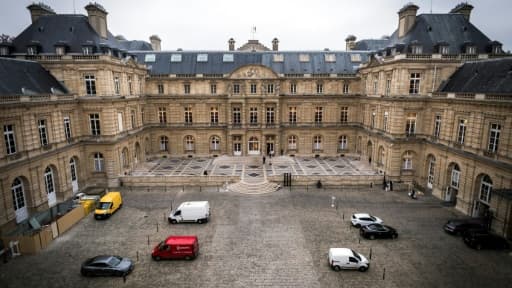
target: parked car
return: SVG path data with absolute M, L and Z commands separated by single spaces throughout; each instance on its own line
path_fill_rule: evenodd
M 134 263 L 130 259 L 112 255 L 101 255 L 88 259 L 82 264 L 81 269 L 81 274 L 84 276 L 125 276 L 131 272 L 134 268 Z
M 328 261 L 329 265 L 333 270 L 338 271 L 342 269 L 356 269 L 362 272 L 367 271 L 369 267 L 369 262 L 367 258 L 353 250 L 348 248 L 330 248 L 328 254 Z
M 182 222 L 196 222 L 200 224 L 205 223 L 209 221 L 210 213 L 210 207 L 208 201 L 190 201 L 181 203 L 175 210 L 171 212 L 168 218 L 169 223 L 174 224 Z
M 109 218 L 110 216 L 121 208 L 123 204 L 121 194 L 120 192 L 108 192 L 102 197 L 97 205 L 94 215 L 95 219 L 102 219 Z
M 456 235 L 461 235 L 465 232 L 471 229 L 487 230 L 487 224 L 485 219 L 479 218 L 467 218 L 465 219 L 452 219 L 448 220 L 444 227 L 445 232 Z
M 371 215 L 367 213 L 354 213 L 351 218 L 351 222 L 354 227 L 359 227 L 370 224 L 377 223 L 379 224 L 383 222 L 380 218 Z
M 472 231 L 467 233 L 463 238 L 465 244 L 472 248 L 479 250 L 482 249 L 507 249 L 510 247 L 508 241 L 502 237 L 488 232 L 482 233 L 478 231 Z
M 152 258 L 156 261 L 163 259 L 182 259 L 189 260 L 195 258 L 199 253 L 199 245 L 197 236 L 170 236 L 155 246 L 152 253 Z
M 364 237 L 364 238 L 368 238 L 372 240 L 376 238 L 390 238 L 394 239 L 398 237 L 398 235 L 397 231 L 393 228 L 389 226 L 375 223 L 376 224 L 371 224 L 363 226 L 361 226 L 360 231 L 360 235 Z

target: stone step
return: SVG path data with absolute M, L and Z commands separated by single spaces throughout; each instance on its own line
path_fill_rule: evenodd
M 249 183 L 242 181 L 232 184 L 227 187 L 229 191 L 245 194 L 262 194 L 271 193 L 276 191 L 280 189 L 281 187 L 279 184 L 267 181 L 258 183 Z

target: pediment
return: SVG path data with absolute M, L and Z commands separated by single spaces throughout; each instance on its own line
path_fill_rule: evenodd
M 267 67 L 262 65 L 247 65 L 242 67 L 241 67 L 232 72 L 229 78 L 234 79 L 259 79 L 278 78 L 278 76 L 274 71 Z

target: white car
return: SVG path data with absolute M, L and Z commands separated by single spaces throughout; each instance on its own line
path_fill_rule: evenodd
M 330 248 L 328 255 L 328 261 L 329 265 L 333 270 L 338 271 L 342 269 L 351 269 L 358 270 L 362 272 L 366 271 L 369 267 L 370 264 L 366 257 L 362 255 L 351 249 L 345 248 Z
M 354 227 L 359 227 L 367 225 L 376 223 L 379 224 L 383 223 L 382 219 L 379 218 L 375 216 L 373 216 L 367 213 L 356 213 L 352 215 L 351 222 Z

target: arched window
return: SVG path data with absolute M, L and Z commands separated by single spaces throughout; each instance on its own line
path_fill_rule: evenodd
M 127 167 L 129 166 L 128 155 L 128 150 L 129 149 L 125 148 L 122 150 L 121 157 L 121 163 L 123 167 Z
M 45 170 L 44 176 L 45 182 L 45 186 L 47 194 L 55 193 L 55 188 L 54 181 L 53 170 L 49 167 L 48 166 Z
M 401 167 L 405 170 L 409 170 L 413 169 L 413 162 L 412 160 L 413 156 L 411 152 L 410 151 L 406 151 L 404 154 L 403 159 L 403 167 Z
M 460 172 L 461 174 L 459 166 L 456 164 L 454 164 L 452 169 L 451 176 L 451 187 L 452 187 L 456 189 L 460 188 L 459 187 L 460 175 Z
M 185 137 L 185 150 L 188 151 L 193 151 L 194 149 L 194 137 L 189 135 Z
M 24 187 L 22 182 L 19 178 L 15 178 L 13 182 L 11 188 L 12 193 L 13 203 L 14 210 L 18 210 L 24 208 L 25 206 Z
M 479 198 L 481 201 L 486 203 L 489 204 L 491 199 L 492 184 L 493 184 L 491 179 L 488 175 L 484 175 L 482 178 L 480 188 L 480 194 Z
M 210 149 L 214 151 L 219 150 L 220 150 L 220 137 L 216 136 L 212 136 L 210 142 Z
M 160 151 L 168 151 L 168 141 L 169 141 L 167 136 L 161 136 L 160 139 Z
M 435 171 L 436 159 L 434 156 L 430 156 L 428 162 L 428 185 L 429 183 L 431 187 L 434 183 L 434 175 Z
M 288 149 L 291 150 L 296 150 L 297 148 L 297 137 L 294 135 L 290 135 L 288 138 Z
M 103 172 L 104 170 L 104 159 L 102 153 L 97 152 L 97 153 L 94 154 L 94 170 L 97 172 Z
M 377 157 L 378 157 L 377 162 L 380 165 L 384 165 L 385 159 L 385 151 L 384 147 L 380 146 L 379 149 Z
M 313 137 L 313 149 L 316 150 L 321 150 L 322 148 L 322 136 L 318 135 L 317 135 Z
M 339 150 L 343 150 L 347 149 L 347 137 L 346 135 L 342 135 L 339 137 L 338 144 L 338 148 Z

